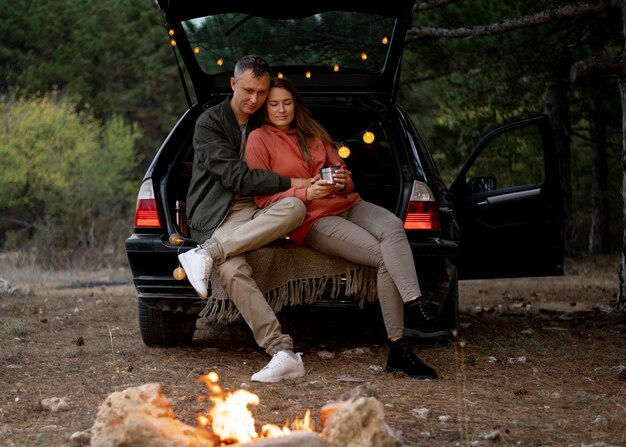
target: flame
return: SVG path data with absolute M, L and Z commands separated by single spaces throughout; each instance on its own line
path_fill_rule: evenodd
M 204 382 L 207 388 L 213 395 L 208 398 L 213 404 L 206 415 L 202 414 L 197 416 L 197 424 L 204 429 L 210 425 L 213 433 L 219 437 L 222 442 L 237 442 L 241 443 L 250 441 L 260 436 L 255 429 L 255 422 L 251 412 L 248 408 L 249 405 L 259 405 L 259 399 L 257 395 L 242 389 L 231 392 L 224 392 L 218 383 L 220 378 L 217 373 L 212 372 L 200 377 L 199 381 Z M 290 429 L 287 421 L 282 428 L 273 424 L 262 425 L 260 437 L 267 438 L 274 438 L 288 435 L 293 430 L 314 431 L 310 415 L 310 410 L 307 410 L 302 421 L 296 416 Z

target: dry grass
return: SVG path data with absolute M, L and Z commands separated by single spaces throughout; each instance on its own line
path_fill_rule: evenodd
M 420 381 L 380 372 L 386 356 L 380 329 L 359 315 L 352 321 L 297 315 L 280 317 L 304 354 L 307 376 L 284 384 L 251 384 L 248 377 L 269 359 L 253 345 L 244 327 L 237 325 L 208 327 L 200 324 L 193 346 L 185 349 L 156 349 L 143 346 L 138 331 L 134 290 L 125 269 L 95 273 L 30 271 L 15 267 L 5 258 L 0 260 L 0 276 L 10 280 L 14 287 L 30 289 L 33 293 L 0 295 L 0 357 L 0 446 L 68 446 L 70 433 L 91 427 L 98 407 L 110 392 L 149 382 L 162 383 L 179 419 L 191 424 L 206 405 L 196 399 L 205 389 L 195 379 L 213 369 L 219 373 L 224 388 L 235 389 L 244 386 L 260 396 L 261 404 L 252 410 L 257 423 L 282 423 L 311 408 L 316 424 L 320 407 L 353 388 L 361 380 L 375 385 L 386 412 L 386 420 L 407 446 L 506 445 L 541 446 L 626 445 L 626 373 L 620 374 L 626 364 L 626 328 L 624 319 L 598 309 L 607 309 L 617 289 L 616 259 L 608 257 L 584 262 L 569 262 L 565 278 L 552 278 L 465 282 L 461 284 L 462 329 L 458 343 L 447 346 L 417 348 L 418 354 L 439 372 L 440 380 Z M 41 400 L 52 397 L 68 397 L 71 411 L 54 413 L 42 408 Z M 336 353 L 333 360 L 323 360 L 316 354 L 323 350 Z M 421 420 L 414 409 L 429 408 L 430 416 Z M 345 353 L 356 348 L 367 348 L 355 357 Z

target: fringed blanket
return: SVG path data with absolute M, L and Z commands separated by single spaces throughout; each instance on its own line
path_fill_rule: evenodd
M 365 301 L 373 301 L 377 300 L 376 283 L 376 269 L 362 266 L 333 256 L 329 256 L 312 249 L 300 246 L 287 239 L 281 239 L 265 247 L 246 253 L 246 259 L 252 268 L 254 277 L 260 289 L 275 312 L 279 312 L 283 306 L 290 306 L 314 303 L 321 298 L 335 300 L 348 296 L 362 308 Z M 207 301 L 205 308 L 201 311 L 200 316 L 213 321 L 233 321 L 238 318 L 239 312 L 220 285 L 218 272 L 214 267 L 210 276 L 212 295 Z M 345 290 L 341 293 L 341 280 L 345 278 Z M 324 295 L 328 289 L 330 294 Z

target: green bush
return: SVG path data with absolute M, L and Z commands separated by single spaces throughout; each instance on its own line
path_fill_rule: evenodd
M 7 248 L 25 250 L 33 254 L 38 264 L 47 267 L 66 267 L 78 263 L 95 266 L 109 261 L 107 253 L 121 252 L 122 233 L 130 227 L 138 180 L 133 170 L 138 162 L 134 144 L 142 135 L 136 126 L 125 123 L 121 117 L 113 115 L 104 125 L 85 111 L 77 111 L 77 101 L 53 93 L 37 97 L 10 99 L 0 102 L 0 179 L 0 231 L 6 235 L 4 239 Z

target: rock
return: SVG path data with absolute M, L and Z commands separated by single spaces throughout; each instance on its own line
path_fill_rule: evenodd
M 494 430 L 490 431 L 480 432 L 477 437 L 482 440 L 488 440 L 495 441 L 499 439 L 500 439 L 500 434 L 497 430 Z
M 94 424 L 91 429 L 91 447 L 123 447 L 136 446 L 165 447 L 180 447 L 192 445 L 198 447 L 213 447 L 217 445 L 216 437 L 205 430 L 187 425 L 176 419 L 170 403 L 163 395 L 162 385 L 155 383 L 151 383 L 110 394 L 101 405 L 98 410 Z
M 358 358 L 371 353 L 370 349 L 366 347 L 357 347 L 359 348 L 349 349 L 345 350 L 341 352 L 341 355 L 345 357 L 352 358 Z
M 0 293 L 10 293 L 13 291 L 13 287 L 11 285 L 9 281 L 3 278 L 0 278 Z
M 430 416 L 431 412 L 431 410 L 427 408 L 416 408 L 411 410 L 411 412 L 416 418 L 421 419 L 426 419 Z
M 596 415 L 593 419 L 591 423 L 596 425 L 603 426 L 607 426 L 608 424 L 608 420 L 604 417 L 600 415 Z
M 317 353 L 318 357 L 319 357 L 324 360 L 329 360 L 334 358 L 335 356 L 335 354 L 331 352 L 323 350 L 324 351 L 320 351 Z
M 521 356 L 519 357 L 512 357 L 508 358 L 508 362 L 509 364 L 520 363 L 527 363 L 527 357 L 525 356 Z
M 91 433 L 88 431 L 80 431 L 72 434 L 69 439 L 70 445 L 73 447 L 85 447 L 90 445 L 91 439 Z
M 71 409 L 66 397 L 59 398 L 57 397 L 51 397 L 53 398 L 42 399 L 41 404 L 44 408 L 53 412 L 64 411 L 68 411 Z
M 374 397 L 357 397 L 353 399 L 328 404 L 323 407 L 320 414 L 323 428 L 322 437 L 325 447 L 398 447 L 399 442 L 385 422 L 383 404 Z M 368 388 L 363 387 L 357 394 Z

